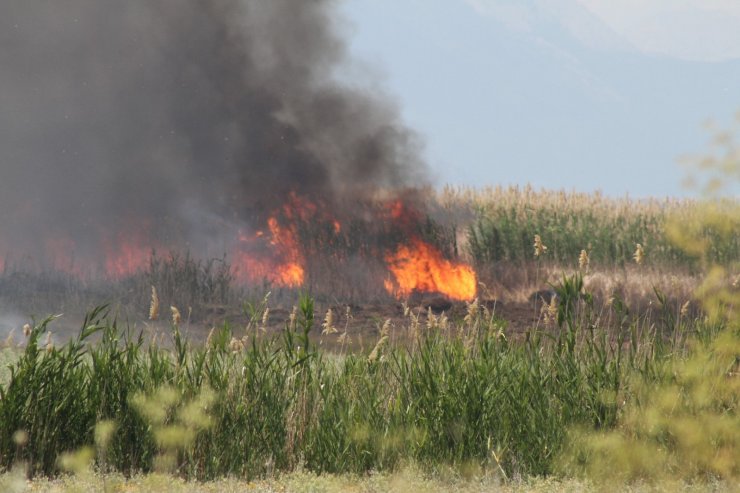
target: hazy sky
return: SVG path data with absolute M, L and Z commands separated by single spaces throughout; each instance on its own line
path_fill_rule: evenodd
M 687 194 L 681 183 L 684 173 L 676 163 L 681 156 L 708 152 L 711 136 L 703 126 L 710 119 L 727 128 L 740 108 L 740 0 L 346 0 L 342 8 L 350 22 L 347 28 L 353 54 L 359 61 L 350 76 L 375 78 L 398 99 L 407 122 L 426 140 L 426 156 L 437 176 L 437 183 L 476 185 L 519 184 L 590 191 L 599 189 L 610 195 L 658 196 Z

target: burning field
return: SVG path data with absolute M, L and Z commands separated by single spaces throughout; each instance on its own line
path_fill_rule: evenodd
M 132 320 L 145 319 L 152 286 L 165 303 L 186 308 L 194 320 L 210 322 L 270 293 L 275 310 L 289 311 L 303 292 L 334 308 L 371 306 L 366 321 L 401 315 L 404 300 L 421 309 L 453 307 L 464 312 L 464 301 L 506 302 L 521 329 L 537 322 L 541 312 L 529 297 L 577 266 L 581 249 L 606 270 L 630 264 L 636 243 L 650 244 L 648 257 L 658 266 L 657 251 L 668 266 L 691 262 L 661 235 L 666 208 L 560 196 L 537 196 L 529 190 L 458 198 L 436 191 L 424 160 L 422 140 L 402 122 L 398 106 L 371 81 L 364 85 L 346 75 L 354 69 L 341 34 L 347 32 L 333 2 L 218 0 L 185 4 L 135 0 L 108 5 L 92 0 L 72 0 L 63 7 L 50 3 L 9 2 L 0 21 L 0 130 L 0 307 L 17 318 L 35 313 L 80 313 L 102 302 L 113 302 Z M 602 282 L 601 301 L 630 289 L 612 276 Z M 543 263 L 533 258 L 531 241 L 538 234 L 552 246 Z M 736 243 L 722 256 L 735 259 Z M 653 293 L 642 285 L 636 299 Z M 690 279 L 691 266 L 677 273 Z
M 359 84 L 342 35 L 346 31 L 334 0 L 65 1 L 8 0 L 0 16 L 0 386 L 0 491 L 28 489 L 27 479 L 73 472 L 79 480 L 101 474 L 104 488 L 127 488 L 128 478 L 160 481 L 238 479 L 250 480 L 308 473 L 303 489 L 334 473 L 367 479 L 413 466 L 445 478 L 470 478 L 472 488 L 528 485 L 531 478 L 580 478 L 628 487 L 668 480 L 668 492 L 694 483 L 720 489 L 740 479 L 740 320 L 740 211 L 737 202 L 640 201 L 525 189 L 441 190 L 431 181 L 419 137 L 403 123 L 397 105 L 371 80 Z M 736 149 L 701 164 L 729 174 L 738 166 Z M 413 484 L 393 479 L 394 488 Z
M 228 274 L 237 286 L 282 289 L 321 289 L 332 271 L 352 271 L 367 289 L 365 293 L 375 293 L 382 287 L 389 296 L 401 299 L 413 294 L 436 293 L 458 301 L 469 301 L 476 297 L 477 281 L 473 268 L 458 258 L 456 252 L 444 251 L 448 246 L 444 228 L 437 226 L 427 217 L 424 223 L 419 212 L 399 199 L 366 202 L 362 209 L 338 216 L 326 205 L 292 193 L 284 205 L 267 214 L 262 227 L 234 229 L 231 238 L 224 230 L 215 241 L 200 240 L 206 247 L 205 252 L 217 253 L 231 265 Z M 158 251 L 174 257 L 184 253 L 208 260 L 208 255 L 199 256 L 188 247 L 188 242 L 166 244 L 144 220 L 142 226 L 129 225 L 129 229 L 102 234 L 92 242 L 96 247 L 65 235 L 43 238 L 43 248 L 34 253 L 11 247 L 4 256 L 2 269 L 8 272 L 55 273 L 83 283 L 122 282 L 148 271 Z
M 452 300 L 472 300 L 477 292 L 476 272 L 460 258 L 450 231 L 436 221 L 419 191 L 429 184 L 418 137 L 402 123 L 396 105 L 379 91 L 340 81 L 347 59 L 333 2 L 245 1 L 217 0 L 186 5 L 139 0 L 104 6 L 92 0 L 74 0 L 65 6 L 11 2 L 0 20 L 0 55 L 6 75 L 0 81 L 0 162 L 0 271 L 62 274 L 80 283 L 123 282 L 148 270 L 154 253 L 186 255 L 199 260 L 225 259 L 230 265 L 228 274 L 237 286 L 329 292 L 336 288 L 336 272 L 345 272 L 355 295 L 403 298 L 416 293 L 438 293 Z

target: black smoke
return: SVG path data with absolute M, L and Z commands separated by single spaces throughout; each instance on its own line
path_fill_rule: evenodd
M 335 2 L 327 0 L 112 0 L 5 0 L 0 9 L 0 251 L 21 250 L 41 257 L 46 240 L 64 233 L 80 251 L 100 249 L 100 231 L 125 231 L 128 223 L 142 224 L 173 242 L 198 239 L 243 224 L 259 227 L 265 213 L 282 203 L 291 192 L 333 203 L 344 203 L 360 194 L 418 184 L 425 175 L 416 136 L 400 122 L 398 108 L 384 94 L 338 82 L 348 57 Z

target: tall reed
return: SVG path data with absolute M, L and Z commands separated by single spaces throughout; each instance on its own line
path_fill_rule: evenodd
M 361 472 L 395 469 L 411 460 L 431 469 L 440 465 L 500 471 L 504 475 L 548 475 L 572 425 L 608 429 L 614 426 L 622 397 L 633 390 L 626 385 L 625 374 L 661 375 L 665 358 L 678 347 L 636 318 L 620 318 L 619 330 L 607 329 L 578 275 L 564 278 L 559 285 L 555 331 L 532 330 L 525 343 L 510 343 L 500 321 L 483 305 L 472 303 L 464 320 L 452 321 L 432 315 L 425 329 L 418 320 L 428 315 L 409 312 L 405 329 L 416 333 L 408 345 L 377 344 L 370 358 L 366 352 L 336 356 L 320 351 L 309 336 L 315 328 L 313 300 L 303 296 L 293 321 L 277 338 L 264 337 L 255 325 L 248 334 L 235 332 L 227 323 L 212 333 L 205 346 L 193 346 L 173 324 L 168 348 L 133 335 L 98 308 L 89 315 L 79 335 L 65 345 L 45 350 L 40 342 L 50 320 L 35 325 L 7 381 L 0 385 L 0 463 L 6 470 L 19 461 L 27 463 L 28 473 L 54 475 L 60 470 L 57 458 L 63 453 L 94 444 L 96 423 L 111 423 L 112 436 L 103 455 L 98 449 L 97 466 L 126 473 L 159 469 L 167 456 L 167 470 L 190 478 L 212 478 L 231 475 L 249 478 L 302 468 L 318 472 Z M 19 429 L 29 438 L 22 446 L 13 438 Z

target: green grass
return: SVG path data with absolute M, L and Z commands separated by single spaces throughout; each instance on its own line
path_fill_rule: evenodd
M 506 190 L 500 188 L 474 192 L 465 190 L 455 191 L 449 190 L 438 200 L 447 201 L 450 207 L 470 210 L 473 219 L 467 226 L 468 249 L 477 266 L 485 268 L 497 263 L 531 263 L 533 259 L 533 238 L 538 233 L 548 248 L 546 259 L 558 266 L 576 266 L 581 249 L 588 250 L 592 266 L 599 268 L 620 268 L 632 262 L 637 243 L 642 244 L 645 249 L 647 263 L 656 267 L 696 271 L 701 265 L 697 258 L 667 234 L 672 220 L 684 222 L 694 221 L 701 204 L 692 201 L 615 199 L 595 194 L 570 193 L 513 188 Z M 725 266 L 740 259 L 740 237 L 723 235 L 721 225 L 702 223 L 701 236 L 709 243 L 704 259 Z M 719 209 L 727 213 L 737 210 L 737 201 L 728 200 L 717 203 Z
M 298 323 L 273 340 L 236 333 L 226 324 L 203 347 L 194 347 L 173 327 L 171 349 L 149 344 L 108 318 L 104 309 L 92 311 L 77 337 L 60 347 L 46 348 L 43 342 L 48 320 L 35 326 L 21 355 L 11 365 L 10 376 L 0 387 L 0 466 L 7 470 L 19 461 L 26 464 L 30 475 L 54 475 L 60 472 L 59 456 L 91 446 L 100 469 L 130 474 L 164 469 L 186 478 L 209 479 L 230 476 L 249 479 L 302 468 L 316 473 L 363 474 L 373 471 L 394 471 L 410 461 L 430 470 L 448 466 L 464 471 L 492 471 L 504 478 L 553 474 L 555 461 L 573 425 L 602 430 L 615 426 L 619 409 L 618 399 L 604 399 L 605 394 L 625 398 L 630 394 L 627 375 L 636 372 L 651 378 L 661 378 L 664 361 L 681 350 L 681 336 L 667 341 L 636 318 L 615 331 L 602 327 L 578 276 L 565 279 L 558 289 L 561 299 L 556 330 L 545 333 L 533 331 L 524 343 L 510 343 L 493 316 L 474 306 L 466 319 L 445 324 L 435 317 L 419 328 L 412 322 L 395 330 L 419 331 L 408 346 L 379 347 L 375 359 L 361 353 L 329 358 L 308 340 L 314 329 L 312 300 L 303 298 Z M 97 424 L 110 421 L 115 425 L 113 437 L 103 443 L 95 440 Z M 27 440 L 19 442 L 16 430 L 25 430 Z M 245 349 L 235 342 L 244 335 Z M 680 332 L 694 327 L 676 326 Z M 100 341 L 89 342 L 95 333 Z

